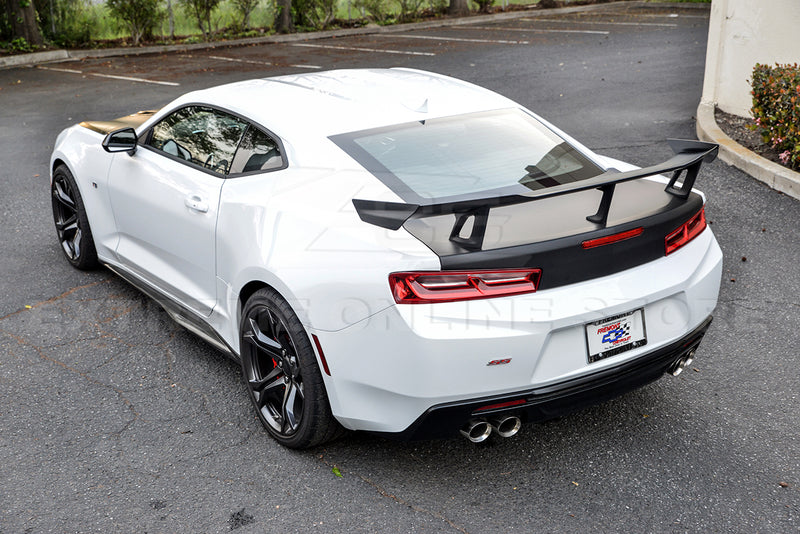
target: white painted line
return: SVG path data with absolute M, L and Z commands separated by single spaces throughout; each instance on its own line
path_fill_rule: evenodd
M 435 53 L 397 50 L 383 49 L 377 49 L 357 47 L 351 47 L 328 45 L 323 45 L 300 43 L 296 43 L 291 46 L 315 48 L 341 50 L 366 52 L 375 53 L 382 53 L 421 56 L 435 56 Z
M 61 72 L 77 74 L 82 74 L 82 71 L 70 69 L 62 68 L 46 67 L 42 66 L 38 66 L 37 68 L 43 70 L 45 70 Z
M 682 15 L 675 13 L 665 15 L 661 14 L 646 14 L 640 13 L 631 16 L 638 17 L 648 17 L 655 18 L 659 17 L 664 18 L 688 18 L 707 19 L 710 17 L 706 15 Z
M 629 22 L 594 21 L 576 20 L 566 20 L 544 19 L 522 18 L 516 20 L 531 22 L 563 23 L 566 24 L 579 24 L 602 25 L 614 25 L 637 26 L 652 26 L 678 28 L 678 24 L 660 23 L 651 23 Z
M 226 57 L 218 56 L 209 56 L 210 59 L 225 61 L 232 62 L 243 63 L 264 65 L 271 66 L 272 63 L 264 61 L 254 60 L 250 60 L 235 58 Z
M 609 35 L 610 31 L 590 30 L 566 30 L 554 29 L 526 28 L 491 27 L 476 26 L 463 26 L 464 28 L 468 28 L 484 30 L 504 31 L 527 32 L 561 33 L 595 34 L 602 35 Z
M 174 82 L 158 81 L 139 78 L 96 73 L 85 73 L 88 75 L 99 77 L 129 81 L 161 85 L 174 86 L 178 86 L 181 84 Z M 77 74 L 84 74 L 84 72 L 79 70 L 61 68 L 38 66 L 37 69 Z
M 209 56 L 210 59 L 233 62 L 242 63 L 263 65 L 268 66 L 278 66 L 274 64 L 266 61 L 256 60 L 250 60 L 238 58 L 234 58 L 219 56 Z M 312 69 L 321 69 L 322 67 L 314 65 L 289 65 L 290 67 Z
M 86 73 L 92 76 L 114 79 L 118 80 L 138 82 L 151 84 L 171 86 L 179 86 L 180 84 L 175 82 L 171 82 L 151 80 L 133 77 L 121 76 L 105 74 L 95 73 Z
M 415 39 L 461 42 L 485 43 L 498 44 L 516 44 L 521 45 L 530 44 L 529 41 L 501 40 L 478 39 L 466 38 L 445 37 L 418 35 L 400 34 L 393 33 L 389 34 L 376 34 L 385 37 L 395 37 Z

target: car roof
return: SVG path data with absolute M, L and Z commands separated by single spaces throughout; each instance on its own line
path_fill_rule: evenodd
M 292 139 L 298 136 L 325 137 L 340 133 L 459 114 L 519 106 L 510 100 L 496 93 L 463 81 L 429 72 L 402 68 L 385 69 L 349 69 L 297 74 L 239 82 L 188 93 L 169 106 L 193 102 L 206 103 L 230 110 L 265 126 L 277 134 Z

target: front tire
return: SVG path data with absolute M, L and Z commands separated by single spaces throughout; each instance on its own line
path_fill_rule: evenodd
M 91 270 L 98 266 L 97 255 L 90 227 L 81 195 L 74 178 L 68 168 L 62 164 L 55 169 L 51 186 L 52 211 L 60 245 L 67 259 L 73 267 L 83 270 Z
M 344 431 L 332 415 L 322 377 L 316 361 L 316 355 L 301 323 L 288 304 L 277 292 L 270 288 L 262 288 L 249 298 L 243 310 L 240 328 L 240 345 L 243 376 L 249 396 L 264 427 L 278 442 L 287 447 L 296 449 L 312 447 L 333 439 Z

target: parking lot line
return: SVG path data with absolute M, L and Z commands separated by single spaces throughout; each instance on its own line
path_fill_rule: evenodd
M 232 62 L 263 65 L 268 66 L 275 66 L 274 64 L 266 61 L 256 60 L 250 60 L 238 58 L 234 58 L 221 56 L 209 56 L 210 59 Z M 322 69 L 322 66 L 311 65 L 291 64 L 290 67 L 298 68 L 315 69 Z
M 549 23 L 578 24 L 603 25 L 613 25 L 636 26 L 645 26 L 666 27 L 677 28 L 678 24 L 666 23 L 653 23 L 631 22 L 596 21 L 580 20 L 561 20 L 541 18 L 520 18 L 519 21 L 534 22 L 541 22 L 545 21 Z
M 78 74 L 82 74 L 82 71 L 71 69 L 61 68 L 49 67 L 39 66 L 38 68 L 42 70 L 47 70 L 52 71 L 69 73 Z
M 38 66 L 37 69 L 76 74 L 86 75 L 105 78 L 128 81 L 160 85 L 175 86 L 179 86 L 180 84 L 176 82 L 171 82 L 145 79 L 141 78 L 106 74 L 96 73 L 85 73 L 79 70 L 60 68 L 52 67 Z
M 710 17 L 707 15 L 688 15 L 673 13 L 665 15 L 661 14 L 649 14 L 639 13 L 635 15 L 636 17 L 665 18 L 687 18 L 706 19 Z
M 152 80 L 145 79 L 134 77 L 121 76 L 115 75 L 96 73 L 87 73 L 88 75 L 105 78 L 128 81 L 170 86 L 179 86 L 180 84 L 176 82 L 172 82 Z
M 468 28 L 484 30 L 501 31 L 522 32 L 567 33 L 588 34 L 609 35 L 610 31 L 594 30 L 579 30 L 532 28 L 518 28 L 500 27 L 478 26 L 464 26 L 464 28 Z
M 506 44 L 521 45 L 530 44 L 529 41 L 501 40 L 480 39 L 468 38 L 445 37 L 433 36 L 419 35 L 401 34 L 394 33 L 390 34 L 376 34 L 385 37 L 396 37 L 413 39 L 430 40 L 461 42 L 486 43 L 495 44 Z
M 315 48 L 366 52 L 375 53 L 382 53 L 421 56 L 435 56 L 435 53 L 427 52 L 408 51 L 385 49 L 377 49 L 357 47 L 352 47 L 329 45 L 324 45 L 301 43 L 296 43 L 291 46 Z

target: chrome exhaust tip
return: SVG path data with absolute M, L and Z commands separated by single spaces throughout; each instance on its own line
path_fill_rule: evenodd
M 670 374 L 676 377 L 680 375 L 685 368 L 689 366 L 693 362 L 696 351 L 697 350 L 693 348 L 671 365 L 669 369 Z
M 473 443 L 480 443 L 486 440 L 491 434 L 492 430 L 492 426 L 487 420 L 472 420 L 467 423 L 460 431 L 461 434 Z
M 491 421 L 491 426 L 497 434 L 504 438 L 508 438 L 512 437 L 518 433 L 521 427 L 522 423 L 520 418 L 516 416 L 505 416 L 492 420 Z

